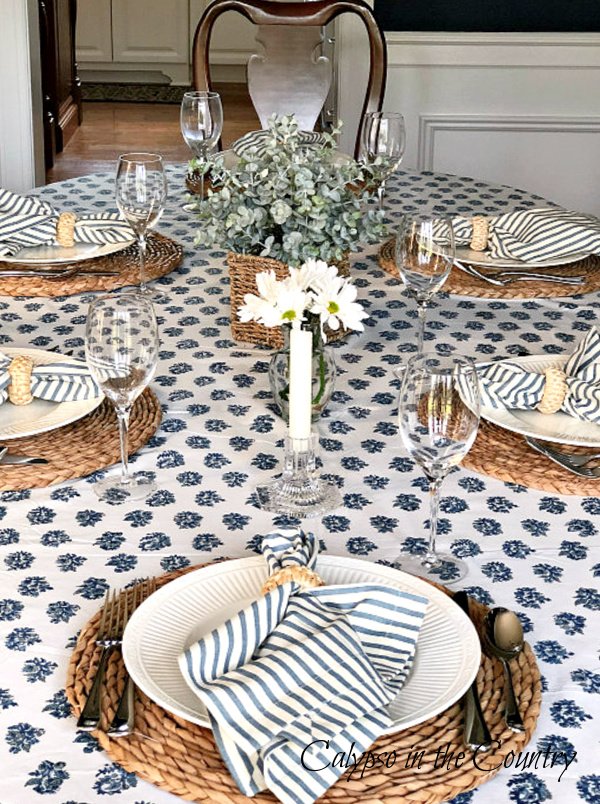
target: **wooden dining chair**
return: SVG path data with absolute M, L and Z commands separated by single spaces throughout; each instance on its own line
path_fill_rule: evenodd
M 226 11 L 236 11 L 258 26 L 256 41 L 262 46 L 263 52 L 250 57 L 247 67 L 249 93 L 263 128 L 271 115 L 295 114 L 301 130 L 313 130 L 331 88 L 332 68 L 329 58 L 318 53 L 322 40 L 322 28 L 344 13 L 353 14 L 361 19 L 366 29 L 370 48 L 370 69 L 360 120 L 367 112 L 381 110 L 385 88 L 387 57 L 384 37 L 368 5 L 362 0 L 310 0 L 306 2 L 292 2 L 272 0 L 215 0 L 205 9 L 196 29 L 193 46 L 193 77 L 195 90 L 212 90 L 209 57 L 211 35 L 216 20 Z M 360 123 L 355 146 L 355 156 L 359 155 Z

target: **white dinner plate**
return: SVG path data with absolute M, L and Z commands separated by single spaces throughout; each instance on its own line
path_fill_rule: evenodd
M 82 243 L 76 243 L 71 247 L 48 245 L 25 248 L 21 249 L 17 254 L 11 257 L 5 256 L 0 259 L 3 262 L 21 265 L 58 265 L 68 263 L 74 263 L 93 258 L 102 257 L 123 250 L 135 242 L 135 237 L 129 241 L 118 243 L 110 243 L 101 245 Z
M 6 402 L 0 405 L 0 441 L 30 436 L 49 431 L 64 426 L 77 420 L 88 414 L 100 405 L 104 398 L 102 394 L 94 399 L 66 402 L 57 402 L 34 399 L 29 405 L 16 405 Z M 85 361 L 81 361 L 58 353 L 36 349 L 0 347 L 0 351 L 9 356 L 24 355 L 33 359 L 36 365 L 62 362 L 66 359 L 85 365 Z
M 600 447 L 600 426 L 591 422 L 583 421 L 561 412 L 553 414 L 544 414 L 536 410 L 497 409 L 489 407 L 481 407 L 481 417 L 503 428 L 526 436 L 567 445 Z M 518 364 L 531 371 L 542 373 L 547 369 L 553 367 L 563 367 L 568 358 L 564 356 L 541 356 L 537 355 L 514 358 L 504 361 Z
M 507 268 L 520 268 L 524 270 L 555 267 L 569 264 L 580 261 L 588 256 L 586 253 L 578 253 L 567 256 L 557 257 L 532 263 L 506 258 L 494 258 L 485 252 L 474 251 L 466 247 L 457 247 L 455 256 L 458 261 L 468 263 L 476 266 L 485 267 L 496 269 Z
M 186 647 L 206 634 L 258 598 L 268 573 L 265 558 L 258 556 L 214 564 L 178 578 L 157 591 L 135 611 L 125 630 L 122 647 L 126 667 L 137 686 L 163 708 L 191 722 L 210 728 L 207 711 L 185 681 L 178 666 L 178 656 Z M 328 585 L 359 583 L 379 583 L 426 596 L 429 602 L 417 645 L 414 664 L 407 682 L 389 708 L 394 723 L 390 733 L 424 721 L 444 710 L 463 695 L 476 675 L 480 664 L 481 652 L 479 638 L 470 620 L 448 596 L 420 579 L 391 568 L 352 558 L 322 555 L 318 559 L 318 571 Z

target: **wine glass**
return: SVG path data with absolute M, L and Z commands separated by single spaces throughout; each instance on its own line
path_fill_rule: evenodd
M 368 112 L 365 116 L 361 133 L 361 141 L 363 158 L 372 163 L 376 158 L 380 158 L 383 177 L 377 189 L 379 209 L 383 213 L 386 180 L 397 170 L 404 155 L 406 139 L 404 118 L 402 114 L 394 112 L 378 112 Z
M 404 445 L 412 459 L 421 466 L 429 482 L 431 508 L 429 542 L 426 552 L 421 556 L 402 556 L 394 563 L 402 570 L 431 579 L 453 582 L 463 578 L 467 571 L 466 564 L 450 555 L 436 553 L 436 541 L 440 487 L 448 472 L 464 458 L 475 440 L 479 424 L 480 408 L 479 383 L 475 364 L 470 358 L 454 356 L 440 357 L 432 353 L 424 353 L 410 359 L 404 372 L 399 401 L 399 430 Z
M 443 218 L 433 219 L 422 219 L 403 215 L 396 236 L 395 255 L 396 265 L 408 294 L 417 301 L 419 319 L 417 349 L 417 353 L 422 352 L 427 308 L 433 296 L 445 283 L 451 271 L 455 255 L 454 235 L 451 220 Z
M 223 124 L 223 112 L 221 100 L 219 93 L 211 91 L 191 91 L 185 93 L 182 100 L 180 112 L 180 124 L 183 137 L 186 143 L 196 158 L 202 162 L 206 161 L 207 155 L 217 144 L 221 135 Z M 204 197 L 204 169 L 199 170 L 201 181 L 201 197 Z
M 167 186 L 162 157 L 158 154 L 146 153 L 128 153 L 119 156 L 116 179 L 116 199 L 118 208 L 133 230 L 138 240 L 140 259 L 140 282 L 139 291 L 143 296 L 154 297 L 155 293 L 146 286 L 145 268 L 147 243 L 146 239 L 147 231 L 156 225 L 162 214 L 167 196 Z
M 85 346 L 87 363 L 93 377 L 105 395 L 114 405 L 119 425 L 121 456 L 121 477 L 109 476 L 95 484 L 94 488 L 99 497 L 113 503 L 120 503 L 130 499 L 141 499 L 157 489 L 155 482 L 142 474 L 131 474 L 128 467 L 128 430 L 129 418 L 133 403 L 148 384 L 156 369 L 159 345 L 157 322 L 151 301 L 137 293 L 122 293 L 98 298 L 90 306 L 87 317 Z

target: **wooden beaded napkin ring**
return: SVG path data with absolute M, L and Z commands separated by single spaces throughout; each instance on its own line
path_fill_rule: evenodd
M 557 412 L 561 409 L 567 390 L 566 374 L 560 368 L 549 368 L 544 372 L 546 380 L 542 398 L 537 406 L 537 410 L 544 414 L 552 414 Z
M 472 225 L 472 235 L 470 245 L 470 249 L 476 251 L 483 251 L 487 248 L 489 232 L 489 225 L 487 219 L 482 216 L 474 216 L 471 221 Z
M 15 405 L 25 405 L 29 404 L 33 401 L 33 397 L 31 393 L 31 375 L 34 364 L 32 359 L 23 355 L 17 355 L 12 360 L 8 367 L 8 371 L 10 378 L 10 383 L 7 389 L 9 401 Z
M 322 586 L 325 584 L 318 574 L 306 567 L 295 566 L 291 566 L 280 569 L 268 578 L 261 589 L 261 593 L 264 595 L 274 590 L 276 587 L 292 581 L 298 583 L 302 590 Z
M 59 215 L 56 226 L 56 242 L 61 246 L 69 248 L 74 246 L 74 235 L 75 225 L 77 218 L 76 214 L 72 212 L 64 212 Z

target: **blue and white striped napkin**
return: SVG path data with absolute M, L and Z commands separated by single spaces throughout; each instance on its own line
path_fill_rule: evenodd
M 267 787 L 285 804 L 310 804 L 322 795 L 345 771 L 344 767 L 331 767 L 331 758 L 339 751 L 353 750 L 359 756 L 392 724 L 385 708 L 401 690 L 411 668 L 428 599 L 383 585 L 363 584 L 319 587 L 303 591 L 293 582 L 278 587 L 191 646 L 180 657 L 180 668 L 188 684 L 206 706 L 221 754 L 242 793 L 251 797 Z M 271 573 L 290 564 L 313 567 L 318 549 L 315 537 L 294 532 L 276 532 L 265 537 L 263 551 Z
M 238 156 L 247 158 L 251 156 L 260 157 L 264 157 L 273 138 L 273 132 L 269 130 L 259 130 L 247 133 L 233 143 L 231 148 Z M 322 136 L 319 132 L 311 131 L 298 131 L 298 142 L 300 147 L 319 147 L 324 144 L 324 140 Z
M 600 424 L 600 330 L 594 326 L 586 335 L 563 367 L 566 377 L 567 391 L 560 411 L 579 419 Z M 546 382 L 544 374 L 534 373 L 518 363 L 506 360 L 481 366 L 478 371 L 482 405 L 498 409 L 535 409 L 542 399 Z
M 34 367 L 31 376 L 31 392 L 34 397 L 48 401 L 61 402 L 85 400 L 98 397 L 101 392 L 84 363 L 66 360 L 63 361 Z M 0 405 L 8 399 L 8 390 L 11 380 L 8 370 L 12 358 L 0 352 Z
M 551 259 L 565 257 L 580 253 L 589 254 L 600 254 L 600 220 L 595 217 L 555 207 L 547 207 L 511 212 L 488 218 L 489 231 L 488 236 L 488 246 L 485 253 L 492 257 L 536 263 Z M 468 246 L 471 241 L 473 228 L 471 218 L 459 216 L 452 219 L 456 246 Z
M 16 255 L 22 248 L 56 244 L 56 226 L 59 215 L 48 202 L 33 196 L 21 196 L 0 187 L 0 257 Z M 116 213 L 78 214 L 74 229 L 74 242 L 100 245 L 107 244 L 126 243 L 132 240 L 134 235 L 128 223 Z

